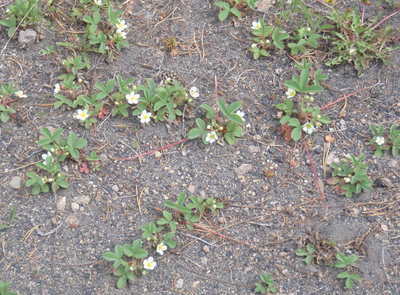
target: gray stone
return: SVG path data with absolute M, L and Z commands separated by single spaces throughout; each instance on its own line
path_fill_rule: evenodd
M 79 224 L 79 220 L 78 217 L 73 214 L 69 215 L 66 219 L 66 221 L 67 225 L 71 228 L 75 228 L 78 227 L 80 223 Z
M 180 289 L 184 288 L 183 287 L 184 281 L 182 278 L 179 278 L 175 283 L 175 288 Z
M 388 166 L 392 168 L 400 168 L 400 161 L 394 160 L 396 159 L 392 159 L 388 162 Z
M 190 193 L 194 194 L 196 189 L 196 186 L 192 184 L 188 185 L 188 188 L 187 188 Z
M 275 2 L 275 0 L 259 0 L 256 5 L 256 10 L 260 11 L 261 12 L 266 13 L 270 8 L 274 6 Z
M 71 204 L 71 208 L 73 212 L 75 212 L 79 211 L 80 207 L 78 203 L 72 202 Z
M 56 203 L 56 207 L 58 211 L 64 211 L 66 206 L 66 197 L 62 197 L 58 199 Z
M 22 178 L 19 176 L 15 176 L 13 177 L 12 177 L 9 183 L 9 186 L 14 189 L 20 189 L 22 185 Z
M 393 183 L 392 182 L 389 178 L 385 177 L 382 177 L 375 180 L 375 185 L 379 187 L 386 187 L 390 188 L 393 187 Z
M 118 192 L 119 190 L 119 189 L 118 185 L 114 185 L 113 184 L 112 189 L 114 192 Z
M 245 174 L 249 172 L 253 169 L 253 166 L 250 164 L 241 164 L 243 165 L 238 166 L 240 167 L 234 168 L 235 173 L 239 176 L 243 176 Z
M 260 152 L 260 148 L 258 146 L 250 145 L 248 148 L 251 153 L 258 153 Z
M 82 205 L 88 205 L 90 203 L 91 199 L 89 196 L 83 195 L 75 198 L 74 197 L 74 201 L 79 204 Z
M 19 32 L 18 41 L 20 44 L 25 45 L 33 44 L 37 38 L 37 32 L 31 29 L 26 29 L 28 30 L 22 30 Z

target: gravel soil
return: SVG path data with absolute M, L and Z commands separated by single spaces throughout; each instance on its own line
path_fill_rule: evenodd
M 229 101 L 240 100 L 246 113 L 246 134 L 235 146 L 205 145 L 195 139 L 134 160 L 128 158 L 180 141 L 194 122 L 189 118 L 177 124 L 153 123 L 144 127 L 134 118 L 125 119 L 108 117 L 89 130 L 80 126 L 69 110 L 52 108 L 53 86 L 62 70 L 56 57 L 39 54 L 41 50 L 63 38 L 56 24 L 41 27 L 42 40 L 24 48 L 14 39 L 8 43 L 1 57 L 0 83 L 13 82 L 29 96 L 14 103 L 19 115 L 0 126 L 0 224 L 10 225 L 0 229 L 0 280 L 10 282 L 17 294 L 64 294 L 68 295 L 121 294 L 200 294 L 204 295 L 253 294 L 259 273 L 271 273 L 281 294 L 400 294 L 400 159 L 388 156 L 376 159 L 367 143 L 370 138 L 368 124 L 400 124 L 400 51 L 395 51 L 389 65 L 375 63 L 359 77 L 351 65 L 322 69 L 330 77 L 326 82 L 330 87 L 316 96 L 318 105 L 324 105 L 356 90 L 366 88 L 326 111 L 332 120 L 331 124 L 313 136 L 311 148 L 306 149 L 303 141 L 296 144 L 285 142 L 277 131 L 276 109 L 272 106 L 281 101 L 286 90 L 282 83 L 294 74 L 293 62 L 284 53 L 254 61 L 247 50 L 251 42 L 249 32 L 251 22 L 259 17 L 272 18 L 275 12 L 250 12 L 242 19 L 220 23 L 217 18 L 218 10 L 207 0 L 155 0 L 151 1 L 125 1 L 126 19 L 129 24 L 129 45 L 112 64 L 97 56 L 92 56 L 91 79 L 101 82 L 118 74 L 135 77 L 138 81 L 157 76 L 162 71 L 175 73 L 186 87 L 197 86 L 201 92 L 196 105 L 206 102 L 213 105 L 220 96 Z M 111 267 L 100 255 L 118 245 L 141 237 L 140 226 L 157 218 L 165 200 L 174 198 L 182 191 L 201 196 L 211 196 L 224 201 L 226 207 L 214 216 L 209 216 L 203 224 L 210 232 L 182 230 L 178 236 L 179 246 L 162 257 L 157 257 L 157 269 L 121 290 L 116 289 Z M 68 162 L 63 168 L 70 177 L 71 187 L 53 194 L 32 195 L 23 183 L 33 163 L 40 160 L 41 151 L 36 144 L 41 127 L 63 128 L 86 138 L 89 144 L 88 150 L 98 150 L 101 156 L 101 168 L 88 174 L 80 173 L 76 163 Z M 374 189 L 347 200 L 326 184 L 322 164 L 327 151 L 330 158 L 365 152 Z M 310 242 L 321 246 L 321 254 L 329 257 L 337 250 L 361 256 L 354 269 L 364 278 L 351 290 L 344 290 L 342 280 L 335 279 L 339 270 L 320 264 L 305 265 L 294 251 Z M 174 55 L 163 49 L 163 39 L 174 37 L 181 43 Z M 365 13 L 389 15 L 394 10 L 375 11 L 371 5 Z M 387 21 L 399 27 L 400 13 Z M 2 49 L 8 40 L 2 28 L 0 42 Z M 324 141 L 324 136 L 329 134 L 336 139 L 330 144 Z

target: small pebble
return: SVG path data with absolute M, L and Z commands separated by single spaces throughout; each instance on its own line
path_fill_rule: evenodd
M 9 183 L 9 186 L 14 189 L 20 189 L 22 185 L 22 178 L 19 176 L 15 176 L 13 177 L 12 177 Z
M 184 282 L 183 279 L 182 280 L 181 278 L 177 280 L 175 284 L 175 288 L 180 289 L 184 288 L 183 287 Z
M 75 228 L 79 226 L 79 219 L 74 215 L 73 214 L 69 215 L 66 219 L 66 222 L 70 228 Z
M 240 167 L 234 168 L 235 173 L 239 176 L 243 176 L 245 174 L 249 172 L 253 169 L 253 166 L 250 164 L 241 164 L 243 165 L 238 166 Z
M 66 206 L 66 197 L 62 197 L 57 200 L 56 205 L 57 211 L 64 211 Z
M 258 153 L 260 152 L 260 148 L 258 146 L 250 145 L 248 148 L 251 153 Z
M 71 208 L 73 212 L 75 212 L 79 211 L 80 207 L 79 204 L 78 204 L 74 202 L 71 203 Z
M 187 188 L 190 193 L 194 194 L 196 189 L 196 186 L 192 184 L 188 185 L 188 188 Z
M 400 167 L 400 161 L 393 159 L 388 162 L 388 166 L 392 168 L 396 168 Z
M 198 287 L 200 283 L 200 281 L 196 281 L 192 283 L 192 287 L 193 289 L 198 288 Z
M 209 260 L 205 257 L 201 257 L 201 262 L 203 265 L 207 265 L 208 261 Z
M 114 185 L 113 184 L 112 189 L 114 192 L 118 192 L 119 190 L 119 189 L 118 185 Z
M 26 29 L 28 30 L 22 30 L 19 32 L 18 41 L 21 45 L 26 45 L 33 44 L 37 38 L 37 32 L 31 29 Z
M 206 245 L 203 247 L 203 251 L 206 253 L 209 253 L 210 251 L 209 247 Z
M 74 201 L 79 204 L 82 205 L 86 205 L 90 203 L 91 199 L 89 196 L 83 195 L 75 198 L 74 197 Z

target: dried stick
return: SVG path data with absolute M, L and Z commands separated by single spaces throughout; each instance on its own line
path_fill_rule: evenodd
M 310 152 L 309 148 L 307 144 L 305 144 L 306 155 L 308 163 L 313 176 L 313 181 L 320 195 L 320 199 L 322 200 L 326 200 L 326 198 L 323 187 L 322 186 L 322 181 L 318 175 L 317 169 L 316 168 L 316 164 Z
M 399 13 L 400 13 L 400 8 L 398 9 L 391 14 L 386 16 L 387 17 L 385 17 L 380 21 L 378 23 L 371 27 L 371 30 L 374 30 L 389 19 L 390 18 L 394 16 Z
M 364 91 L 373 87 L 374 87 L 380 83 L 376 83 L 376 84 L 356 90 L 355 91 L 348 94 L 346 94 L 340 97 L 334 101 L 326 104 L 319 109 L 321 110 L 325 110 L 330 108 L 336 104 L 347 99 L 348 98 L 357 94 L 360 92 Z
M 156 149 L 151 150 L 140 154 L 135 155 L 137 156 L 122 158 L 112 158 L 113 160 L 120 161 L 134 160 L 139 158 L 139 159 L 149 155 L 152 155 L 158 152 L 169 149 L 177 145 L 184 143 L 189 140 L 188 138 L 184 138 L 180 140 L 179 141 L 162 146 Z

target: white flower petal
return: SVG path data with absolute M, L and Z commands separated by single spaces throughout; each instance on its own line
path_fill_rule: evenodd
M 17 91 L 13 94 L 16 94 L 14 95 L 20 98 L 25 98 L 28 96 L 24 94 L 22 90 L 18 90 L 20 91 Z
M 200 90 L 196 87 L 194 86 L 190 88 L 189 93 L 193 98 L 198 98 L 200 96 L 199 91 Z
M 207 133 L 205 140 L 207 142 L 211 144 L 217 141 L 218 140 L 218 136 L 216 132 L 214 131 Z
M 385 138 L 382 136 L 377 136 L 375 139 L 376 144 L 379 145 L 383 145 L 385 142 Z
M 286 94 L 287 98 L 291 98 L 295 96 L 296 96 L 296 91 L 294 89 L 290 88 L 288 88 L 288 91 L 287 89 Z
M 139 116 L 140 121 L 142 124 L 146 124 L 150 122 L 151 121 L 152 113 L 148 112 L 145 110 L 143 110 L 141 114 Z
M 152 270 L 156 267 L 156 263 L 153 258 L 153 257 L 149 256 L 151 257 L 149 257 L 143 261 L 143 265 L 144 269 L 148 270 Z

